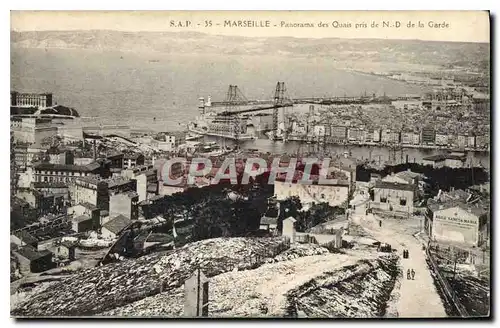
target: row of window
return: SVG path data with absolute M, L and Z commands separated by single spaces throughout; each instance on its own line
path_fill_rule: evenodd
M 62 171 L 42 171 L 38 170 L 37 169 L 36 174 L 41 175 L 39 174 L 46 175 L 56 175 L 64 176 L 62 175 L 71 176 L 88 176 L 89 173 L 85 172 L 80 172 Z
M 399 198 L 399 205 L 402 206 L 406 206 L 407 202 L 406 198 Z M 389 203 L 387 197 L 382 197 L 382 195 L 380 198 L 380 202 L 383 203 Z
M 303 193 L 299 193 L 297 196 L 301 197 L 308 197 L 312 195 L 312 198 L 316 199 L 318 195 L 316 194 L 318 193 L 313 193 L 309 194 L 304 192 Z M 331 200 L 340 200 L 340 195 L 336 193 L 334 197 L 330 197 Z M 326 198 L 325 194 L 322 193 L 318 196 L 320 196 L 320 199 L 326 199 Z M 288 197 L 296 196 L 295 195 L 296 194 L 292 194 L 292 191 L 288 191 Z
M 36 183 L 37 182 L 71 182 L 75 179 L 71 177 L 55 177 L 49 176 L 51 177 L 43 176 L 45 177 L 37 176 L 35 178 Z

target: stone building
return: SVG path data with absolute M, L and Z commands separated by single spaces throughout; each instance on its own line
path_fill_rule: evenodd
M 13 251 L 13 253 L 19 261 L 21 273 L 29 273 L 27 272 L 37 273 L 45 271 L 53 267 L 52 258 L 53 254 L 49 251 L 45 250 L 37 250 L 31 246 L 27 245 L 18 248 Z
M 451 201 L 453 202 L 429 204 L 425 217 L 425 228 L 428 235 L 434 240 L 440 242 L 449 242 L 472 247 L 477 247 L 482 245 L 488 238 L 488 229 L 489 211 L 482 207 L 473 204 L 469 204 L 459 201 Z
M 349 185 L 347 181 L 338 180 L 336 184 L 321 184 L 317 183 L 313 184 L 291 183 L 280 181 L 275 181 L 274 186 L 274 194 L 278 200 L 283 200 L 290 197 L 298 196 L 303 204 L 312 203 L 320 203 L 325 202 L 332 206 L 340 206 L 348 201 L 349 193 Z
M 101 231 L 103 238 L 113 239 L 119 236 L 122 231 L 129 226 L 132 221 L 128 218 L 122 215 L 116 215 L 118 216 L 112 218 L 107 222 L 103 224 Z
M 135 192 L 131 191 L 126 193 L 119 193 L 110 195 L 109 209 L 109 213 L 110 217 L 112 217 L 120 214 L 126 217 L 130 220 L 137 220 L 139 212 L 139 195 Z
M 153 165 L 143 165 L 141 166 L 137 166 L 133 168 L 123 170 L 121 173 L 122 176 L 126 178 L 136 180 L 136 190 L 139 196 L 139 201 L 147 200 L 149 196 L 153 196 L 158 194 L 158 174 L 157 169 L 155 169 Z
M 409 216 L 413 214 L 414 208 L 414 202 L 416 198 L 416 185 L 412 184 L 376 181 L 373 190 L 373 195 L 370 204 L 370 208 L 374 210 L 388 213 L 400 216 Z
M 74 182 L 77 178 L 84 177 L 95 176 L 101 174 L 101 165 L 96 162 L 90 164 L 82 166 L 77 165 L 65 164 L 38 163 L 34 165 L 34 182 L 57 182 L 70 183 Z
M 58 127 L 51 122 L 53 121 L 49 118 L 19 117 L 11 117 L 11 130 L 13 133 L 14 139 L 16 142 L 20 142 L 30 144 L 35 144 L 40 145 L 44 139 L 52 137 L 58 135 Z
M 15 91 L 11 91 L 11 107 L 21 107 L 26 106 L 39 107 L 44 108 L 53 106 L 53 93 L 20 93 Z

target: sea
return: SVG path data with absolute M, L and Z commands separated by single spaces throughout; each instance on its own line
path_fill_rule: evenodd
M 77 109 L 82 117 L 90 119 L 94 118 L 103 124 L 125 124 L 134 129 L 143 129 L 159 131 L 179 130 L 198 114 L 198 98 L 211 96 L 214 101 L 226 99 L 228 85 L 236 85 L 247 99 L 273 100 L 276 82 L 284 80 L 289 98 L 336 96 L 358 96 L 362 94 L 394 95 L 415 94 L 422 92 L 421 87 L 383 78 L 334 68 L 333 58 L 290 58 L 282 56 L 243 56 L 181 55 L 150 53 L 108 52 L 74 49 L 13 49 L 11 53 L 11 89 L 22 92 L 53 92 L 56 103 Z
M 398 96 L 419 94 L 427 90 L 423 87 L 372 75 L 341 69 L 333 63 L 335 59 L 320 57 L 295 58 L 273 54 L 254 56 L 229 55 L 221 56 L 207 55 L 165 54 L 161 53 L 114 51 L 103 52 L 83 49 L 11 49 L 11 90 L 22 92 L 52 92 L 57 104 L 75 108 L 80 114 L 84 125 L 127 125 L 137 131 L 173 131 L 184 130 L 189 122 L 198 114 L 198 98 L 211 96 L 213 101 L 225 100 L 229 85 L 236 85 L 247 99 L 273 100 L 276 82 L 285 81 L 287 97 L 292 98 L 370 95 L 374 93 L 378 95 Z M 298 143 L 277 144 L 265 139 L 245 143 L 246 147 L 275 152 L 294 152 L 303 146 Z M 353 148 L 362 157 L 379 156 L 382 161 L 395 156 L 390 151 L 383 149 L 381 154 L 370 154 L 370 150 Z M 420 158 L 436 152 L 411 150 L 408 158 Z M 489 154 L 479 155 L 472 153 L 472 158 L 480 157 L 479 162 L 489 165 Z

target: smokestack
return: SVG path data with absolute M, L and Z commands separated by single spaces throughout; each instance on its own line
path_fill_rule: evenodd
M 95 161 L 97 158 L 96 141 L 95 138 L 93 141 L 93 160 Z

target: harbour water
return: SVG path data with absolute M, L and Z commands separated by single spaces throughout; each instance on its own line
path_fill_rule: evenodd
M 333 68 L 327 58 L 293 58 L 278 56 L 229 56 L 219 57 L 139 53 L 109 52 L 69 49 L 13 49 L 11 53 L 11 89 L 24 92 L 52 92 L 56 102 L 76 109 L 82 117 L 82 121 L 86 126 L 117 125 L 128 125 L 133 130 L 156 131 L 167 131 L 184 130 L 187 123 L 198 115 L 198 97 L 212 95 L 212 100 L 223 100 L 229 84 L 236 84 L 248 99 L 272 99 L 276 81 L 286 81 L 288 96 L 292 98 L 333 96 L 358 96 L 365 92 L 395 96 L 425 92 L 423 87 L 378 77 Z M 404 149 L 396 152 L 381 147 L 326 145 L 326 151 L 342 154 L 348 150 L 355 158 L 379 161 L 401 161 L 418 162 L 424 157 L 444 152 L 439 150 Z M 274 153 L 292 153 L 312 151 L 319 146 L 296 142 L 285 143 L 259 139 L 241 143 L 243 148 L 253 148 Z M 489 153 L 468 152 L 468 162 L 489 167 Z M 158 58 L 159 62 L 150 62 L 151 57 Z
M 331 145 L 309 144 L 302 142 L 290 141 L 286 142 L 278 141 L 273 141 L 266 139 L 258 139 L 249 141 L 240 142 L 239 146 L 243 149 L 257 149 L 260 151 L 276 154 L 287 154 L 292 155 L 310 153 L 317 153 L 343 156 L 346 152 L 356 159 L 373 161 L 377 163 L 391 162 L 392 164 L 411 163 L 422 163 L 423 158 L 434 155 L 447 153 L 447 150 L 431 149 L 403 148 L 395 151 L 387 147 L 350 145 L 346 146 L 338 145 Z M 481 166 L 489 170 L 490 164 L 490 154 L 487 152 L 467 151 L 466 166 Z M 213 137 L 205 137 L 205 141 L 213 141 L 227 145 L 234 145 L 234 142 Z
M 182 130 L 198 113 L 198 98 L 211 95 L 213 101 L 225 100 L 229 84 L 237 85 L 247 99 L 273 100 L 276 81 L 285 81 L 289 98 L 337 96 L 359 96 L 364 93 L 371 94 L 403 95 L 422 93 L 422 87 L 380 77 L 363 75 L 359 73 L 335 69 L 328 58 L 293 58 L 285 56 L 243 56 L 177 55 L 152 53 L 104 52 L 75 49 L 12 49 L 11 54 L 11 89 L 24 92 L 53 92 L 56 103 L 75 108 L 91 125 L 108 124 L 129 125 L 133 129 L 144 129 L 158 131 Z M 153 58 L 159 62 L 149 62 Z

